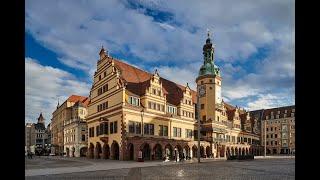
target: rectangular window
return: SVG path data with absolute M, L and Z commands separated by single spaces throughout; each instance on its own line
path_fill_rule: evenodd
M 104 134 L 108 134 L 108 123 L 106 121 L 104 124 L 103 122 L 104 130 Z
M 184 130 L 186 131 L 186 136 L 184 137 L 188 138 L 192 138 L 192 131 L 193 130 L 189 129 Z
M 173 127 L 173 137 L 177 137 L 177 128 L 175 127 Z
M 158 96 L 161 96 L 161 92 L 162 91 L 158 90 Z
M 163 136 L 163 125 L 159 125 L 159 136 Z
M 141 134 L 141 123 L 139 122 L 135 122 L 135 126 L 136 132 L 135 130 L 136 134 Z
M 151 89 L 153 90 L 153 94 L 156 95 L 156 89 Z
M 232 136 L 232 142 L 235 142 L 235 136 Z
M 83 133 L 82 137 L 82 141 L 85 141 L 85 135 Z
M 267 133 L 268 132 L 268 128 L 266 128 Z
M 277 134 L 275 134 L 275 138 L 277 138 Z
M 273 138 L 273 134 L 271 134 L 271 138 Z
M 269 135 L 266 135 L 266 138 L 269 138 Z
M 96 135 L 99 136 L 100 134 L 100 133 L 99 130 L 100 132 L 100 127 L 98 126 L 96 126 Z
M 201 104 L 201 109 L 204 109 L 204 104 Z
M 164 105 L 161 105 L 161 111 L 164 112 Z
M 273 145 L 273 141 L 271 141 L 271 145 Z
M 129 121 L 128 125 L 129 123 L 129 133 L 135 133 L 135 126 L 134 128 L 135 123 L 133 121 Z
M 111 122 L 110 125 L 110 134 L 113 134 L 114 130 L 113 132 L 113 122 Z
M 129 104 L 131 104 L 135 106 L 140 106 L 140 99 L 136 97 L 130 96 L 129 99 Z
M 153 109 L 156 110 L 156 103 L 153 103 Z
M 114 126 L 113 130 L 114 128 L 114 133 L 117 133 L 117 121 L 116 120 L 113 124 Z
M 163 126 L 163 136 L 168 136 L 168 126 Z
M 150 124 L 146 123 L 145 125 L 144 123 L 144 134 L 150 135 L 154 135 L 154 124 Z
M 270 130 L 273 131 L 273 127 L 272 126 Z
M 148 102 L 148 108 L 151 109 L 151 102 Z
M 244 142 L 247 142 L 247 138 L 244 138 Z
M 160 104 L 157 104 L 157 110 L 160 111 Z
M 266 145 L 268 145 L 269 144 L 267 140 Z
M 277 145 L 277 141 L 275 141 L 275 145 Z

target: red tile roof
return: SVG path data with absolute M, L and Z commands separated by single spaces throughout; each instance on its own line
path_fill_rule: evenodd
M 86 108 L 88 104 L 90 99 L 88 97 L 76 95 L 71 95 L 67 100 L 67 101 L 76 103 L 78 102 L 82 103 Z
M 141 96 L 145 94 L 145 90 L 149 87 L 151 78 L 154 76 L 150 73 L 140 69 L 116 59 L 113 59 L 115 66 L 119 68 L 121 72 L 121 76 L 126 83 L 127 84 L 126 86 L 127 90 L 134 94 Z M 167 96 L 167 100 L 170 104 L 177 105 L 179 104 L 183 96 L 183 92 L 185 91 L 186 86 L 183 86 L 168 80 L 161 77 L 160 78 L 161 83 L 162 81 L 163 91 Z M 193 90 L 191 90 L 192 94 L 192 99 L 195 104 L 196 102 L 196 92 Z

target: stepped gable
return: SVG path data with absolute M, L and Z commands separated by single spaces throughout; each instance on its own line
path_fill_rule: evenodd
M 137 95 L 140 96 L 144 95 L 147 88 L 149 87 L 151 78 L 154 75 L 145 71 L 128 64 L 116 59 L 113 59 L 114 62 L 117 68 L 119 68 L 121 72 L 121 76 L 126 83 L 126 88 L 129 92 Z M 163 90 L 164 94 L 166 94 L 168 103 L 175 105 L 179 104 L 183 96 L 183 93 L 186 87 L 160 77 L 160 81 L 162 82 Z M 192 94 L 192 99 L 195 104 L 196 101 L 196 92 L 193 90 L 191 90 Z

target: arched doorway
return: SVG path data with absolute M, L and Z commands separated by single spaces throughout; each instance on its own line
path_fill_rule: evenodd
M 93 158 L 94 156 L 94 145 L 91 143 L 90 143 L 88 155 L 89 158 Z
M 180 145 L 176 145 L 174 155 L 175 157 L 179 157 L 179 159 L 183 158 L 183 150 L 181 146 Z
M 134 160 L 134 146 L 131 142 L 128 146 L 128 159 L 130 160 Z
M 108 144 L 106 143 L 104 143 L 103 148 L 103 158 L 105 159 L 109 159 L 110 157 L 110 149 Z
M 212 155 L 211 150 L 210 146 L 207 146 L 206 149 L 206 153 L 207 157 L 211 157 L 211 153 Z
M 227 147 L 226 155 L 227 157 L 231 156 L 230 149 L 231 148 Z
M 246 155 L 250 154 L 247 152 L 249 152 L 247 147 L 245 150 Z
M 189 159 L 190 155 L 190 148 L 187 144 L 184 148 L 184 155 L 186 159 Z
M 149 144 L 146 143 L 141 146 L 142 155 L 144 160 L 150 160 L 151 152 Z
M 162 146 L 160 144 L 156 144 L 154 147 L 153 151 L 154 155 L 154 159 L 157 160 L 162 160 Z
M 69 148 L 66 148 L 66 156 L 69 157 L 71 156 L 69 154 L 70 152 Z
M 114 140 L 111 146 L 111 155 L 112 159 L 117 160 L 119 160 L 119 153 L 120 155 L 119 150 L 119 146 L 117 142 L 115 141 Z
M 200 146 L 200 157 L 205 158 L 205 153 L 204 155 L 205 151 L 204 153 L 204 147 L 202 146 Z
M 75 157 L 75 147 L 72 147 L 71 156 L 71 157 Z
M 169 144 L 168 143 L 165 147 L 165 156 L 168 157 L 170 158 L 168 159 L 173 159 L 173 149 L 171 145 Z
M 235 155 L 234 148 L 235 147 L 231 147 L 231 155 L 234 156 Z
M 197 158 L 197 146 L 195 145 L 193 145 L 192 150 L 192 156 L 193 158 Z
M 242 152 L 241 155 L 245 155 L 245 150 L 246 149 L 242 148 Z
M 99 159 L 100 157 L 100 155 L 102 152 L 101 144 L 98 142 L 96 144 L 95 151 L 94 155 L 96 159 Z
M 235 149 L 235 155 L 237 155 L 238 157 L 239 154 L 237 146 Z
M 80 150 L 80 157 L 85 157 L 87 153 L 88 149 L 87 147 L 82 147 Z

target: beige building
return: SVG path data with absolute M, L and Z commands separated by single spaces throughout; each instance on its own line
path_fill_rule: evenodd
M 64 121 L 64 151 L 66 154 L 66 156 L 73 157 L 80 157 L 86 156 L 87 150 L 87 124 L 85 120 L 85 119 L 87 115 L 87 107 L 89 100 L 90 99 L 86 98 L 81 101 L 80 100 L 78 101 L 71 107 L 72 111 L 71 118 L 67 120 Z
M 79 101 L 83 102 L 83 101 L 88 98 L 83 96 L 71 95 L 63 104 L 59 105 L 58 103 L 57 109 L 52 113 L 53 116 L 51 122 L 51 145 L 52 145 L 51 149 L 51 153 L 62 155 L 64 152 L 64 122 L 69 120 L 72 119 L 72 108 L 75 103 Z
M 34 123 L 26 123 L 25 128 L 25 151 L 33 151 L 34 153 L 35 143 L 35 136 L 36 138 L 35 132 Z
M 262 122 L 261 131 L 262 146 L 266 145 L 266 154 L 270 154 L 274 155 L 279 154 L 295 154 L 295 106 L 284 106 L 286 107 L 281 107 L 254 111 L 253 113 L 261 115 Z M 266 142 L 265 141 L 266 138 Z
M 149 73 L 113 58 L 102 48 L 99 54 L 100 58 L 97 63 L 97 70 L 94 75 L 92 88 L 90 92 L 90 102 L 88 106 L 88 114 L 87 118 L 89 138 L 88 143 L 88 156 L 92 158 L 107 158 L 125 160 L 137 160 L 139 156 L 146 160 L 179 157 L 196 157 L 198 147 L 196 139 L 197 132 L 196 113 L 197 93 L 187 85 L 180 85 L 161 77 L 159 72 Z M 204 54 L 205 58 L 204 65 L 200 70 L 199 76 L 196 81 L 205 93 L 201 93 L 200 101 L 201 105 L 200 115 L 202 124 L 200 150 L 201 157 L 225 157 L 232 154 L 240 154 L 259 153 L 259 135 L 254 133 L 255 121 L 250 119 L 241 124 L 241 115 L 249 113 L 223 102 L 221 96 L 221 81 L 220 72 L 215 74 L 217 70 L 213 62 L 213 49 L 209 37 L 204 47 Z M 250 130 L 246 132 L 242 131 L 243 125 L 250 126 Z M 211 72 L 206 74 L 207 70 Z

